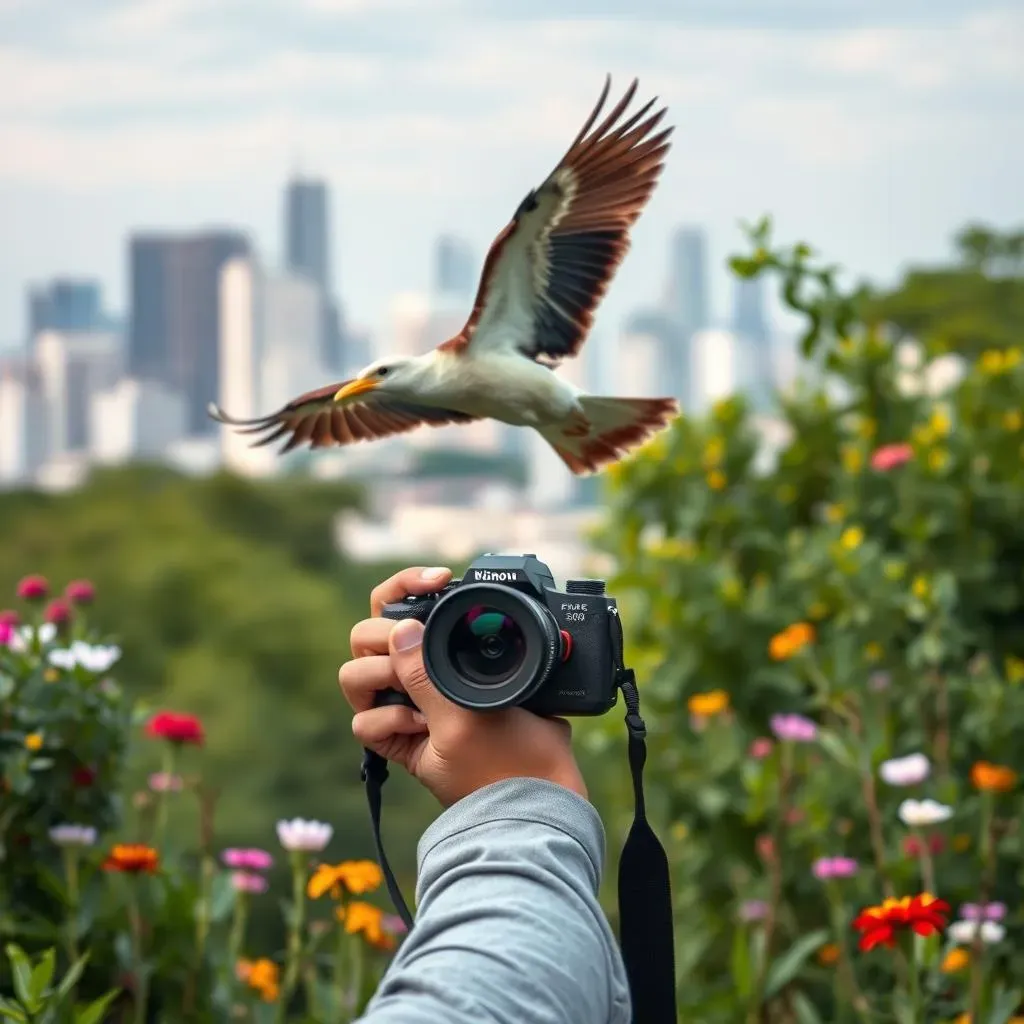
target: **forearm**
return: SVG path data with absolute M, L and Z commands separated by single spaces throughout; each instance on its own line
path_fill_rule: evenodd
M 415 927 L 395 957 L 363 1019 L 364 1024 L 481 1024 L 485 1021 L 512 1021 L 523 1024 L 628 1024 L 630 1015 L 625 972 L 618 949 L 597 897 L 604 857 L 604 832 L 594 808 L 579 796 L 553 784 L 533 779 L 512 779 L 484 788 L 446 811 L 425 833 L 419 845 L 418 907 Z

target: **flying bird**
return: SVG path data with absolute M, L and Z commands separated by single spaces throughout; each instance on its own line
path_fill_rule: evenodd
M 464 424 L 487 418 L 538 431 L 575 475 L 585 475 L 613 462 L 668 425 L 679 409 L 675 399 L 590 396 L 554 372 L 561 361 L 576 356 L 590 331 L 595 312 L 629 246 L 629 232 L 649 200 L 661 174 L 673 128 L 656 130 L 667 112 L 665 107 L 651 113 L 655 98 L 626 118 L 638 86 L 637 79 L 598 125 L 612 83 L 609 75 L 593 111 L 557 166 L 540 186 L 530 191 L 494 241 L 485 260 L 472 310 L 459 333 L 423 355 L 378 359 L 353 378 L 305 393 L 272 414 L 257 419 L 235 419 L 211 403 L 210 416 L 242 433 L 255 435 L 254 448 L 283 439 L 282 454 L 301 445 L 322 448 L 387 437 L 425 426 Z

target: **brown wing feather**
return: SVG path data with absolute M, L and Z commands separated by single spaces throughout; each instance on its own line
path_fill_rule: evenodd
M 486 258 L 472 312 L 460 334 L 440 347 L 457 351 L 490 333 L 487 329 L 500 320 L 505 338 L 513 337 L 516 348 L 529 357 L 559 360 L 576 355 L 590 330 L 597 307 L 629 246 L 629 232 L 653 193 L 662 170 L 672 128 L 652 134 L 665 115 L 665 107 L 647 116 L 656 101 L 652 99 L 620 124 L 639 86 L 636 79 L 600 124 L 594 127 L 610 91 L 609 75 L 597 104 L 557 167 L 539 188 L 530 192 L 494 242 Z M 524 291 L 528 296 L 528 307 L 516 303 Z
M 278 454 L 284 454 L 303 444 L 312 449 L 347 445 L 362 441 L 379 439 L 410 431 L 420 426 L 437 426 L 468 423 L 478 418 L 461 412 L 421 405 L 370 392 L 349 402 L 335 403 L 334 396 L 347 382 L 343 381 L 301 395 L 274 413 L 254 419 L 235 419 L 212 403 L 208 411 L 213 419 L 235 429 L 237 433 L 259 435 L 250 447 L 260 447 L 285 438 Z

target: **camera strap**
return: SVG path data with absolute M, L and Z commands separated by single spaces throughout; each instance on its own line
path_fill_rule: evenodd
M 621 853 L 618 878 L 619 923 L 621 949 L 630 988 L 634 1024 L 676 1024 L 674 935 L 669 865 L 666 852 L 647 818 L 642 776 L 646 759 L 646 725 L 640 714 L 639 695 L 633 671 L 624 666 L 621 620 L 613 607 L 611 616 L 617 687 L 621 690 L 626 708 L 625 722 L 628 734 L 628 760 L 634 795 L 634 818 Z M 380 827 L 383 785 L 389 774 L 386 759 L 365 748 L 360 773 L 365 785 L 375 847 L 389 895 L 403 923 L 411 930 L 414 921 L 383 849 Z

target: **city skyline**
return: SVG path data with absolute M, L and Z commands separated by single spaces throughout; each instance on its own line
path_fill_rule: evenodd
M 295 172 L 324 179 L 332 191 L 334 292 L 352 323 L 382 333 L 393 295 L 429 289 L 431 247 L 442 233 L 462 237 L 480 260 L 524 194 L 551 169 L 587 113 L 608 70 L 619 88 L 637 74 L 644 96 L 659 94 L 678 130 L 662 184 L 634 233 L 634 246 L 598 315 L 597 333 L 614 334 L 629 310 L 658 302 L 672 232 L 679 223 L 701 224 L 709 234 L 712 317 L 725 320 L 731 308 L 723 262 L 742 242 L 735 222 L 772 212 L 780 240 L 806 239 L 856 273 L 889 280 L 909 261 L 933 262 L 948 254 L 951 233 L 969 218 L 1005 223 L 1015 216 L 1012 185 L 1024 155 L 1024 139 L 1010 129 L 1024 91 L 1024 15 L 1016 9 L 961 3 L 835 3 L 826 13 L 794 0 L 770 20 L 752 0 L 693 6 L 674 20 L 653 0 L 632 6 L 630 23 L 592 9 L 576 21 L 581 4 L 524 5 L 505 21 L 495 5 L 475 5 L 471 16 L 459 1 L 366 4 L 356 0 L 308 0 L 220 5 L 215 15 L 190 0 L 136 0 L 132 3 L 0 2 L 0 140 L 0 345 L 23 339 L 27 285 L 61 275 L 100 279 L 111 310 L 126 311 L 126 239 L 132 232 L 230 227 L 248 232 L 271 264 L 283 264 L 279 192 Z

